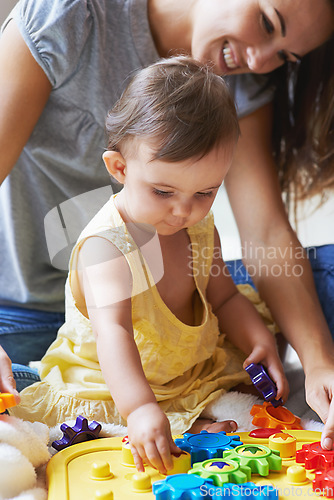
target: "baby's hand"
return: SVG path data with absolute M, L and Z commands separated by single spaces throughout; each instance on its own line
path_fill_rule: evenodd
M 267 369 L 269 375 L 275 383 L 277 388 L 277 392 L 276 399 L 282 398 L 284 402 L 287 400 L 289 392 L 289 387 L 288 382 L 285 376 L 282 364 L 279 358 L 275 344 L 271 345 L 256 345 L 251 353 L 248 357 L 244 362 L 243 366 L 246 367 L 252 363 L 260 363 L 264 365 Z
M 164 413 L 157 404 L 152 402 L 139 407 L 130 414 L 127 419 L 129 441 L 137 470 L 143 472 L 144 470 L 143 462 L 159 470 L 160 473 L 165 474 L 173 467 L 172 453 L 180 453 L 181 450 L 176 446 L 172 438 L 169 421 Z

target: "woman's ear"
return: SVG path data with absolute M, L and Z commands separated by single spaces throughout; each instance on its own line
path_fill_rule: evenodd
M 110 175 L 114 177 L 116 180 L 122 184 L 124 184 L 125 177 L 126 171 L 126 161 L 120 152 L 114 151 L 105 151 L 102 157 L 106 167 Z

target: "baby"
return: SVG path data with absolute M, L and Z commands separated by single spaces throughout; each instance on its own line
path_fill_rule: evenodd
M 200 417 L 207 406 L 224 392 L 249 379 L 243 367 L 252 362 L 265 364 L 278 389 L 277 398 L 287 396 L 288 387 L 277 352 L 274 338 L 249 300 L 239 293 L 222 260 L 220 242 L 210 209 L 231 164 L 239 130 L 234 103 L 223 80 L 205 66 L 189 58 L 179 57 L 163 60 L 137 73 L 107 117 L 108 149 L 102 156 L 110 174 L 124 186 L 121 192 L 113 196 L 83 231 L 72 253 L 66 289 L 66 321 L 42 361 L 41 381 L 21 392 L 22 403 L 12 413 L 26 419 L 40 420 L 52 426 L 81 414 L 90 419 L 127 425 L 132 450 L 137 468 L 142 471 L 144 461 L 164 473 L 172 467 L 172 453 L 179 451 L 172 439 L 172 433 L 236 430 L 235 422 L 214 423 Z

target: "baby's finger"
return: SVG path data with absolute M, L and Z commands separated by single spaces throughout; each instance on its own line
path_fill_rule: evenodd
M 171 455 L 172 454 L 180 455 L 178 454 L 182 453 L 182 450 L 177 446 L 171 436 L 169 443 Z
M 145 445 L 145 450 L 146 456 L 150 464 L 155 468 L 162 474 L 166 474 L 167 473 L 167 469 L 165 465 L 164 461 L 160 453 L 160 451 L 165 454 L 165 448 L 162 446 L 159 451 L 156 442 L 150 442 Z M 170 456 L 169 446 L 168 447 L 168 452 Z M 171 457 L 170 458 L 172 461 Z
M 144 472 L 145 470 L 143 463 L 143 458 L 144 452 L 140 453 L 137 449 L 136 447 L 131 444 L 130 445 L 130 446 L 134 461 L 136 468 L 138 472 Z
M 286 400 L 289 390 L 287 381 L 282 371 L 276 365 L 272 364 L 270 364 L 270 368 L 268 368 L 268 372 L 270 376 L 276 385 L 277 389 L 277 393 L 276 400 L 282 397 L 285 401 Z

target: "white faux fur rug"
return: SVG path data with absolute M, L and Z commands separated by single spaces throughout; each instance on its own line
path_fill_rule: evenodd
M 235 392 L 230 392 L 225 394 L 218 400 L 209 406 L 205 411 L 204 416 L 218 421 L 234 419 L 238 425 L 236 433 L 241 432 L 246 432 L 256 428 L 252 423 L 252 417 L 249 412 L 254 404 L 261 404 L 263 401 L 252 395 Z M 47 500 L 47 494 L 45 470 L 45 465 L 37 471 L 38 475 L 38 488 L 23 493 L 17 497 L 9 500 Z M 101 437 L 125 436 L 128 433 L 126 427 L 110 424 L 102 424 Z M 53 456 L 56 452 L 51 446 L 53 441 L 61 439 L 63 435 L 59 425 L 50 429 L 49 444 L 50 446 L 50 452 Z M 304 429 L 309 430 L 322 431 L 323 424 L 312 420 L 302 420 L 301 423 Z M 65 422 L 70 426 L 75 425 L 75 420 Z

